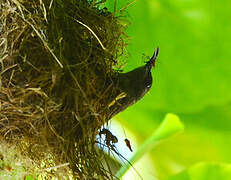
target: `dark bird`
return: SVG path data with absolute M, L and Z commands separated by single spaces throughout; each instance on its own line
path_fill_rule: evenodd
M 109 113 L 108 120 L 120 112 L 124 110 L 128 107 L 135 103 L 143 97 L 150 89 L 152 85 L 152 76 L 151 71 L 152 67 L 155 67 L 155 65 L 159 50 L 159 48 L 156 48 L 153 55 L 149 61 L 143 66 L 137 68 L 129 72 L 125 73 L 116 73 L 112 79 L 112 85 L 118 89 L 117 95 L 111 102 L 108 106 L 109 108 Z

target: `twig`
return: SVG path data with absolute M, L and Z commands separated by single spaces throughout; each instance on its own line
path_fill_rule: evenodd
M 63 163 L 65 164 L 56 165 L 58 166 L 50 167 L 43 170 L 49 171 L 53 169 L 61 168 L 62 167 L 69 166 L 69 163 Z
M 94 35 L 92 36 L 96 36 L 95 37 L 99 43 L 101 45 L 102 49 L 106 51 L 107 50 L 104 46 L 103 44 L 98 37 L 91 28 L 87 26 L 87 25 L 76 19 L 71 17 L 73 20 L 85 27 Z
M 18 16 L 22 18 L 25 22 L 31 26 L 31 27 L 35 32 L 40 39 L 44 45 L 54 58 L 60 67 L 63 68 L 63 65 L 62 64 L 56 56 L 48 45 L 45 41 L 42 36 L 39 32 L 34 26 L 33 24 L 26 19 L 25 18 L 24 16 L 19 14 L 20 13 L 15 12 Z

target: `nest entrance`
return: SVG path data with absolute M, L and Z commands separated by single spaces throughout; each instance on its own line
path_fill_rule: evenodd
M 37 0 L 33 1 L 27 0 L 3 0 L 0 6 L 0 48 L 1 70 L 1 81 L 0 98 L 1 102 L 0 113 L 0 136 L 9 142 L 19 144 L 19 148 L 39 165 L 49 160 L 48 166 L 68 162 L 76 177 L 83 178 L 95 177 L 110 178 L 109 173 L 102 168 L 101 155 L 95 146 L 95 137 L 100 127 L 108 121 L 109 106 L 116 94 L 116 88 L 108 81 L 114 72 L 112 67 L 119 64 L 118 59 L 123 52 L 124 44 L 123 36 L 125 28 L 114 15 L 105 9 L 100 9 L 97 1 L 77 0 L 63 1 Z

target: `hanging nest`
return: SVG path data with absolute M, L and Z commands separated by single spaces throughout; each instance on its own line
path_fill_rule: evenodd
M 31 159 L 34 166 L 24 167 L 28 173 L 39 174 L 44 178 L 55 177 L 70 177 L 70 172 L 73 177 L 84 179 L 94 178 L 107 179 L 113 178 L 110 172 L 106 171 L 102 163 L 102 153 L 96 147 L 96 136 L 101 126 L 109 121 L 110 111 L 109 106 L 118 94 L 110 79 L 114 72 L 113 67 L 121 65 L 118 58 L 122 55 L 125 44 L 124 37 L 125 26 L 120 23 L 119 18 L 104 8 L 99 8 L 103 5 L 99 1 L 76 0 L 65 1 L 61 0 L 2 0 L 0 7 L 0 66 L 0 138 L 10 146 L 17 144 L 17 148 L 23 156 Z M 60 165 L 64 164 L 62 168 L 52 168 Z M 35 171 L 35 167 L 40 171 Z

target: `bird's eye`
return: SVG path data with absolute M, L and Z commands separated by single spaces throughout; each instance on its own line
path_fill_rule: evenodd
M 149 84 L 148 83 L 147 88 L 150 88 L 151 86 L 151 84 Z
M 144 84 L 146 89 L 147 87 L 148 89 L 151 88 L 152 84 L 152 80 L 151 73 L 145 80 Z

